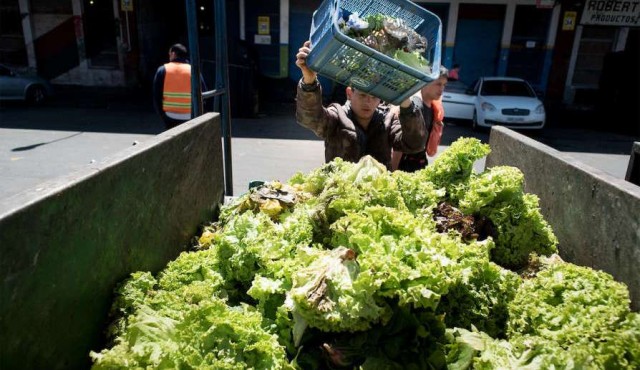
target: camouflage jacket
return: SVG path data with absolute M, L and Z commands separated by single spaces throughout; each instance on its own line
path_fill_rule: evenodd
M 401 108 L 399 116 L 390 113 L 388 109 L 380 108 L 375 112 L 369 125 L 366 130 L 356 123 L 349 101 L 342 105 L 334 103 L 324 108 L 322 104 L 322 93 L 320 83 L 308 88 L 299 83 L 297 88 L 296 107 L 296 119 L 298 124 L 311 130 L 319 137 L 325 140 L 325 159 L 327 163 L 337 157 L 356 163 L 364 155 L 370 155 L 382 164 L 391 169 L 391 149 L 410 153 L 424 150 L 426 142 L 426 131 L 420 108 L 413 103 L 407 108 Z

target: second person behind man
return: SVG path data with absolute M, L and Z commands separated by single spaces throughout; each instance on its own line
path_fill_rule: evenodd
M 444 125 L 443 121 L 445 112 L 442 103 L 442 96 L 446 85 L 448 81 L 448 72 L 446 68 L 440 67 L 439 77 L 426 85 L 416 94 L 412 98 L 415 104 L 421 108 L 422 115 L 424 119 L 425 130 L 427 137 L 427 145 L 420 150 L 413 152 L 393 150 L 392 161 L 392 169 L 408 172 L 413 172 L 425 168 L 428 163 L 427 156 L 435 156 L 441 140 Z

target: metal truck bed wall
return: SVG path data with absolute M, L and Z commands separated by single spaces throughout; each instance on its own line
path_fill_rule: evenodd
M 0 275 L 2 282 L 0 293 L 0 369 L 71 369 L 88 368 L 91 364 L 88 351 L 103 349 L 107 314 L 113 300 L 113 288 L 133 271 L 157 272 L 187 247 L 202 223 L 216 217 L 224 196 L 222 152 L 219 115 L 208 113 L 128 149 L 102 163 L 0 202 Z
M 492 151 L 487 158 L 484 166 L 510 165 L 521 169 L 525 177 L 525 191 L 539 195 L 542 213 L 553 229 L 559 240 L 559 253 L 564 260 L 610 273 L 616 280 L 626 283 L 630 291 L 632 310 L 639 311 L 640 304 L 640 187 L 624 180 L 615 178 L 605 173 L 573 159 L 556 150 L 511 130 L 501 127 L 492 127 L 489 143 Z

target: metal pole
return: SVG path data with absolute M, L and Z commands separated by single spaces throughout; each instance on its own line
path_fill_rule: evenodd
M 200 63 L 197 20 L 196 9 L 196 0 L 186 0 L 186 8 L 188 31 L 188 41 L 190 53 L 191 73 L 191 83 L 192 109 L 191 118 L 194 118 L 203 114 L 202 91 L 200 77 Z
M 129 13 L 128 9 L 126 12 L 125 10 L 125 17 L 127 33 L 127 50 L 129 53 L 132 49 L 131 42 L 130 30 L 128 13 Z
M 214 5 L 216 59 L 216 90 L 224 90 L 224 93 L 215 97 L 216 101 L 216 106 L 220 107 L 223 139 L 225 182 L 225 193 L 229 196 L 233 195 L 232 169 L 231 162 L 231 136 L 230 113 L 229 83 L 228 70 L 227 34 L 226 29 L 226 17 L 225 0 L 214 0 Z

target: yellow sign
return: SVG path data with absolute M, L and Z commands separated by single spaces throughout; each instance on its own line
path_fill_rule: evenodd
M 564 16 L 562 24 L 562 30 L 571 31 L 575 29 L 576 24 L 577 12 L 573 11 L 565 11 Z
M 124 11 L 133 11 L 133 0 L 121 0 L 121 10 Z
M 261 35 L 266 35 L 270 34 L 270 17 L 268 16 L 258 16 L 258 34 Z

